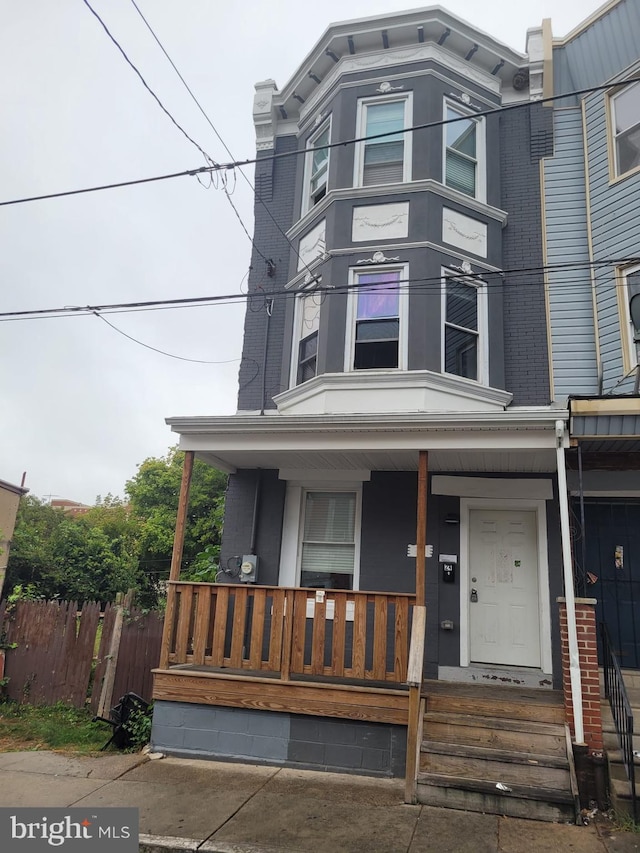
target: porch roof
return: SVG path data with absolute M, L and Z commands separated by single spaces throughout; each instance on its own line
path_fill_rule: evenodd
M 167 422 L 180 437 L 180 449 L 195 451 L 196 455 L 216 468 L 231 472 L 244 468 L 297 469 L 319 471 L 417 470 L 419 450 L 430 450 L 430 470 L 542 472 L 555 470 L 556 421 L 569 418 L 565 409 L 515 407 L 501 412 L 464 413 L 455 412 L 316 415 L 294 415 L 242 413 L 232 416 L 168 417 Z

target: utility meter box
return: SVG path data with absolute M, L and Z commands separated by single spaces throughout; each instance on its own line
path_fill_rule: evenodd
M 257 583 L 258 556 L 250 554 L 248 555 L 242 555 L 240 567 L 239 578 L 240 582 L 247 583 Z

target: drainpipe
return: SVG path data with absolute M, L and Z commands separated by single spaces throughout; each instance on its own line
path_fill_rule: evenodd
M 561 531 L 565 601 L 566 605 L 571 693 L 574 719 L 575 740 L 577 744 L 584 744 L 584 734 L 581 677 L 578 646 L 575 604 L 575 595 L 572 563 L 565 455 L 564 451 L 565 425 L 564 420 L 557 420 L 555 425 L 557 444 L 556 451 Z

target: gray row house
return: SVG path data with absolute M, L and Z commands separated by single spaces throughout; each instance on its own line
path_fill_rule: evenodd
M 527 32 L 526 53 L 519 53 L 439 7 L 330 25 L 282 90 L 270 79 L 257 84 L 253 110 L 257 144 L 255 232 L 236 415 L 168 418 L 187 452 L 160 667 L 155 672 L 153 746 L 168 753 L 405 777 L 406 800 L 551 820 L 572 819 L 581 800 L 605 795 L 596 620 L 609 625 L 606 661 L 639 668 L 633 601 L 640 596 L 640 418 L 631 298 L 640 288 L 640 82 L 640 7 L 637 0 L 613 0 L 564 38 L 553 39 L 550 20 Z M 219 584 L 192 584 L 179 579 L 180 543 L 193 456 L 229 473 Z

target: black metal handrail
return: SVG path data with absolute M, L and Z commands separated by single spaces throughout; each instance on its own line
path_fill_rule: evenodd
M 637 811 L 633 741 L 634 725 L 632 708 L 627 693 L 618 659 L 613 649 L 608 629 L 605 623 L 601 621 L 600 628 L 602 641 L 605 697 L 609 701 L 625 768 L 629 782 L 632 804 L 633 820 L 637 821 Z

